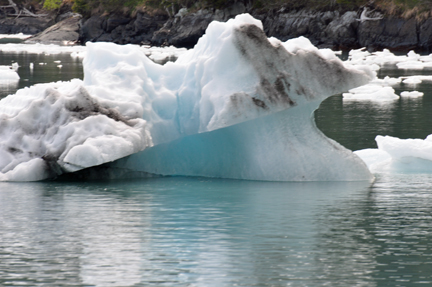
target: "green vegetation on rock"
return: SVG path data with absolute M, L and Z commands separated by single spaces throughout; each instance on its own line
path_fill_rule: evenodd
M 43 8 L 47 10 L 52 10 L 59 9 L 61 6 L 63 1 L 61 0 L 45 0 L 43 4 Z

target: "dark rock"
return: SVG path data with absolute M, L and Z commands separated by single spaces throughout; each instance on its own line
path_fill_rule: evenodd
M 80 40 L 83 44 L 84 43 L 88 41 L 98 41 L 99 37 L 100 37 L 105 33 L 104 28 L 105 26 L 106 28 L 106 16 L 96 15 L 91 17 L 85 21 L 82 21 L 80 32 Z
M 58 15 L 55 20 L 56 22 L 57 23 L 62 21 L 66 19 L 71 17 L 78 16 L 83 17 L 79 14 L 71 12 L 73 11 L 68 11 L 66 12 Z
M 154 45 L 172 45 L 180 47 L 192 48 L 196 44 L 198 40 L 205 32 L 208 26 L 214 19 L 214 13 L 212 13 L 207 10 L 201 10 L 196 13 L 189 14 L 181 18 L 170 18 L 167 22 L 159 31 L 155 32 L 151 40 Z
M 308 11 L 304 10 L 294 11 L 288 9 L 261 11 L 252 10 L 239 1 L 223 10 L 201 10 L 195 13 L 190 13 L 185 9 L 171 17 L 164 13 L 152 14 L 144 12 L 138 12 L 135 17 L 128 17 L 114 14 L 106 16 L 96 15 L 81 21 L 80 34 L 80 40 L 83 44 L 88 41 L 107 41 L 121 44 L 132 43 L 136 44 L 167 45 L 190 48 L 194 46 L 212 21 L 226 21 L 241 13 L 249 12 L 256 18 L 262 21 L 265 33 L 269 37 L 275 37 L 283 41 L 300 36 L 304 36 L 310 39 L 312 43 L 321 47 L 328 47 L 342 49 L 351 49 L 365 46 L 371 49 L 386 48 L 404 50 L 419 48 L 426 50 L 432 50 L 432 19 L 428 19 L 418 24 L 417 19 L 387 18 L 373 20 L 359 21 L 361 11 L 346 11 L 342 13 L 338 11 Z M 20 32 L 32 34 L 38 33 L 53 24 L 53 19 L 25 18 L 13 19 L 0 17 L 0 33 L 16 33 Z M 70 11 L 65 10 L 58 16 L 56 20 L 69 19 Z M 371 12 L 369 16 L 375 18 L 381 17 L 378 12 Z M 69 31 L 75 33 L 75 27 Z
M 358 29 L 357 13 L 353 11 L 345 12 L 342 16 L 336 15 L 328 24 L 325 28 L 323 38 L 324 38 L 323 43 L 337 48 L 354 47 L 358 46 L 357 37 L 357 27 Z
M 128 24 L 131 20 L 130 18 L 126 18 L 121 16 L 115 15 L 113 15 L 109 17 L 106 22 L 106 26 L 104 30 L 109 33 L 116 28 L 121 26 L 124 25 Z
M 377 21 L 367 21 L 360 23 L 358 31 L 358 39 L 360 46 L 369 47 L 380 48 L 403 49 L 408 49 L 416 47 L 418 44 L 416 20 L 413 18 L 406 20 L 399 18 L 385 18 Z
M 32 35 L 41 32 L 49 27 L 54 24 L 54 18 L 51 16 L 45 16 L 43 17 L 22 17 L 18 18 L 14 17 L 15 18 L 6 17 L 0 20 L 0 34 L 15 34 L 20 33 Z
M 48 28 L 42 32 L 35 35 L 25 41 L 27 43 L 42 43 L 47 44 L 51 43 L 60 44 L 73 44 L 79 42 L 79 30 L 80 28 L 79 23 L 82 17 L 78 14 L 71 17 L 67 18 L 56 24 Z
M 432 18 L 429 18 L 420 24 L 419 31 L 419 46 L 424 50 L 426 50 L 430 52 L 432 49 Z

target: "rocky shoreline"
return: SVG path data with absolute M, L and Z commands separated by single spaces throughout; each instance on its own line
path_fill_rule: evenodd
M 375 11 L 366 15 L 365 11 L 329 11 L 325 12 L 313 11 L 270 11 L 264 12 L 247 8 L 241 2 L 223 10 L 200 10 L 192 14 L 182 9 L 176 15 L 171 17 L 167 14 L 161 13 L 150 14 L 146 12 L 139 12 L 133 17 L 120 16 L 115 14 L 109 15 L 94 15 L 89 18 L 85 19 L 79 15 L 69 12 L 54 16 L 37 18 L 0 19 L 0 34 L 19 33 L 35 34 L 28 42 L 53 43 L 84 43 L 88 41 L 103 41 L 123 44 L 132 43 L 158 46 L 169 45 L 188 48 L 193 47 L 205 31 L 209 23 L 215 20 L 220 21 L 226 21 L 238 14 L 249 13 L 263 22 L 265 32 L 269 37 L 273 36 L 283 41 L 296 37 L 304 36 L 310 39 L 312 43 L 319 47 L 325 47 L 335 49 L 351 49 L 366 47 L 371 50 L 377 50 L 387 48 L 391 50 L 404 51 L 412 50 L 432 52 L 432 19 L 418 20 L 414 18 L 407 19 L 384 16 Z

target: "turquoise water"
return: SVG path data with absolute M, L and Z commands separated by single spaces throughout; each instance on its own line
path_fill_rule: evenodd
M 430 286 L 432 282 L 432 200 L 430 175 L 414 178 L 392 178 L 380 179 L 371 187 L 363 183 L 282 183 L 203 179 L 199 178 L 161 178 L 121 182 L 65 183 L 54 182 L 36 183 L 1 183 L 0 196 L 0 286 Z
M 120 181 L 80 182 L 0 183 L 0 286 L 321 286 L 432 286 L 432 175 L 377 175 L 376 183 L 291 183 L 262 182 L 173 177 Z M 345 102 L 337 95 L 326 100 L 316 113 L 317 124 L 326 134 L 353 150 L 375 146 L 374 138 L 377 134 L 423 138 L 430 133 L 432 88 L 427 82 L 416 87 L 400 86 L 401 91 L 415 89 L 426 93 L 421 99 L 402 99 L 390 104 Z M 61 71 L 53 63 L 60 55 L 42 56 L 4 54 L 0 55 L 0 65 L 9 64 L 15 57 L 22 67 L 18 71 L 21 76 L 20 87 L 35 83 L 83 77 L 80 62 L 64 56 Z M 33 74 L 19 62 L 27 60 L 36 62 Z M 393 76 L 406 73 L 393 68 L 383 72 Z M 14 92 L 15 87 L 6 87 L 3 96 Z M 37 57 L 47 57 L 39 61 L 49 63 L 39 67 Z

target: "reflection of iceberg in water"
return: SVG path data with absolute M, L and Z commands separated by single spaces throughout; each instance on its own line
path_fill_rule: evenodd
M 0 143 L 2 180 L 37 180 L 98 165 L 132 155 L 128 158 L 115 163 L 115 167 L 129 170 L 168 175 L 192 175 L 267 180 L 371 180 L 371 175 L 363 162 L 350 151 L 324 136 L 315 126 L 312 113 L 326 97 L 366 83 L 373 77 L 371 71 L 346 67 L 333 54 L 320 51 L 303 38 L 296 39 L 283 43 L 274 38 L 266 39 L 261 23 L 248 15 L 242 15 L 226 23 L 213 22 L 195 48 L 180 56 L 177 62 L 162 66 L 152 63 L 136 46 L 120 46 L 106 43 L 88 44 L 84 67 L 85 81 L 74 80 L 68 83 L 57 83 L 34 86 L 2 101 L 0 111 L 2 118 L 1 135 L 15 134 Z

